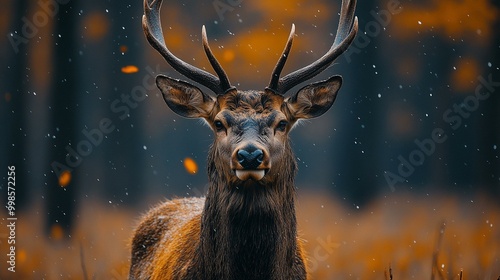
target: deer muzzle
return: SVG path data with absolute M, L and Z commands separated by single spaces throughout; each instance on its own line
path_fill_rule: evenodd
M 257 181 L 261 180 L 266 174 L 270 167 L 270 163 L 268 154 L 264 149 L 252 144 L 248 144 L 236 149 L 232 157 L 232 167 L 236 175 L 239 179 L 243 181 L 251 179 Z

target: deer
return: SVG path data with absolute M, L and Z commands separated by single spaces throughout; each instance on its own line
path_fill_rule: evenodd
M 289 96 L 284 95 L 292 88 L 314 77 L 329 67 L 352 43 L 358 31 L 358 19 L 354 14 L 357 0 L 343 0 L 335 39 L 330 49 L 320 59 L 283 77 L 281 73 L 289 54 L 295 34 L 295 27 L 293 23 L 286 45 L 273 70 L 269 84 L 262 90 L 240 90 L 231 84 L 228 77 L 209 46 L 205 26 L 202 26 L 202 44 L 206 55 L 217 76 L 185 62 L 174 55 L 167 47 L 164 40 L 160 17 L 161 0 L 145 0 L 142 22 L 145 35 L 150 45 L 161 55 L 172 68 L 187 78 L 209 89 L 213 93 L 207 93 L 191 83 L 159 74 L 156 78 L 156 83 L 167 105 L 174 113 L 185 118 L 202 119 L 212 129 L 214 140 L 208 151 L 207 170 L 209 182 L 206 197 L 178 198 L 165 201 L 148 211 L 141 219 L 132 237 L 131 252 L 130 279 L 302 279 L 307 279 L 307 255 L 304 249 L 304 242 L 298 235 L 295 205 L 296 191 L 294 181 L 297 170 L 297 165 L 288 134 L 300 120 L 319 117 L 330 109 L 342 84 L 342 76 L 335 75 L 323 81 L 308 84 Z

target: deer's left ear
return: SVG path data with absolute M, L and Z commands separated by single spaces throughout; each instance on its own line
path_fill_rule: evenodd
M 287 106 L 290 113 L 294 119 L 306 119 L 318 117 L 325 113 L 331 107 L 335 100 L 342 83 L 342 77 L 338 76 L 332 76 L 328 80 L 315 83 L 308 85 L 299 90 L 296 94 L 288 98 L 286 101 Z
M 181 116 L 189 118 L 208 118 L 214 106 L 215 102 L 213 98 L 203 92 L 197 87 L 189 83 L 167 77 L 162 75 L 157 75 L 156 82 L 158 87 L 162 93 L 165 101 L 172 111 Z

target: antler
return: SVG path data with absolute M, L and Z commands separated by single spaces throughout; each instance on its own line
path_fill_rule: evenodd
M 148 41 L 164 58 L 175 70 L 186 77 L 207 87 L 218 95 L 233 89 L 225 72 L 222 67 L 213 54 L 209 46 L 205 28 L 205 26 L 202 27 L 202 39 L 205 52 L 211 65 L 215 71 L 218 77 L 217 77 L 212 74 L 191 65 L 178 58 L 169 51 L 165 43 L 161 26 L 160 15 L 160 9 L 162 0 L 144 0 L 144 14 L 142 22 L 143 28 Z
M 332 64 L 334 60 L 344 52 L 352 42 L 356 35 L 358 30 L 358 19 L 354 15 L 356 0 L 342 0 L 341 14 L 340 17 L 339 24 L 334 42 L 329 51 L 319 59 L 311 64 L 293 72 L 281 78 L 279 78 L 291 48 L 292 43 L 295 30 L 295 26 L 293 25 L 285 48 L 272 74 L 271 80 L 267 89 L 283 95 L 290 89 L 302 82 L 310 79 L 319 74 Z

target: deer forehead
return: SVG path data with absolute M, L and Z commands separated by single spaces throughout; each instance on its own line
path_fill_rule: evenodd
M 282 109 L 284 105 L 284 98 L 281 96 L 270 92 L 262 91 L 232 91 L 218 97 L 218 109 L 217 116 L 221 118 L 227 119 L 233 122 L 244 122 L 250 120 L 257 120 L 255 121 L 265 120 L 272 123 L 279 116 L 284 116 Z

